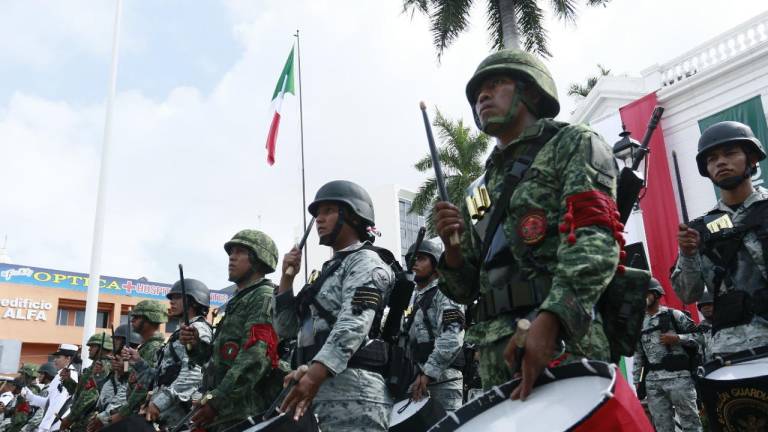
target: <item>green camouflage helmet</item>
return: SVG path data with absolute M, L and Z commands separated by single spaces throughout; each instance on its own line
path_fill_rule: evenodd
M 18 372 L 29 377 L 35 378 L 37 375 L 38 369 L 38 365 L 29 363 L 30 364 L 23 364 L 21 368 L 20 368 Z
M 113 347 L 112 337 L 103 332 L 101 333 L 96 333 L 89 338 L 86 345 L 90 346 L 94 345 L 99 346 L 105 351 L 111 351 Z
M 143 300 L 136 305 L 132 312 L 132 316 L 141 316 L 153 323 L 164 323 L 168 321 L 167 314 L 167 307 L 158 301 L 152 300 Z
M 228 255 L 230 252 L 230 248 L 235 245 L 240 245 L 252 251 L 258 260 L 268 268 L 267 274 L 274 272 L 278 261 L 278 250 L 273 240 L 266 234 L 257 230 L 245 229 L 235 234 L 231 240 L 224 244 L 224 248 Z
M 558 100 L 556 85 L 549 71 L 543 62 L 530 53 L 515 49 L 503 49 L 488 56 L 479 65 L 466 87 L 466 95 L 472 110 L 478 128 L 483 129 L 480 123 L 478 115 L 475 111 L 476 97 L 484 80 L 490 76 L 497 75 L 506 75 L 535 85 L 540 92 L 541 96 L 537 106 L 533 107 L 529 106 L 535 116 L 541 118 L 553 118 L 560 112 L 560 106 Z

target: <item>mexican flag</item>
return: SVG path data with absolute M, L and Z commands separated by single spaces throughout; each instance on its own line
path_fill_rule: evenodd
M 276 142 L 281 116 L 281 108 L 284 97 L 287 92 L 295 95 L 294 84 L 294 49 L 292 49 L 283 68 L 272 97 L 272 104 L 274 112 L 267 139 L 266 147 L 267 151 L 267 161 L 270 166 L 274 164 L 275 160 L 275 152 Z

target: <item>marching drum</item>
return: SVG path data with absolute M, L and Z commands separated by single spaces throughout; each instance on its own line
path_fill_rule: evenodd
M 606 362 L 584 361 L 547 370 L 540 376 L 526 401 L 512 401 L 508 397 L 521 381 L 516 379 L 491 389 L 442 419 L 429 430 L 433 432 L 460 431 L 509 432 L 534 430 L 538 432 L 587 431 L 654 431 L 633 391 L 613 365 Z
M 430 397 L 426 397 L 418 401 L 413 401 L 409 399 L 402 400 L 394 404 L 391 412 L 389 424 L 389 431 L 396 432 L 417 432 L 426 431 L 438 421 L 446 415 L 446 411 L 438 401 Z
M 286 413 L 282 413 L 277 416 L 245 429 L 240 429 L 246 432 L 319 432 L 317 418 L 310 409 L 301 417 L 298 422 L 294 421 L 292 415 L 286 415 Z
M 717 358 L 699 369 L 701 395 L 709 419 L 710 427 L 713 431 L 768 430 L 768 346 L 752 350 L 744 351 Z

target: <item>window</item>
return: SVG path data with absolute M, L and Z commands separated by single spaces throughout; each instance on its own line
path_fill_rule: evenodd
M 57 319 L 57 325 L 68 325 L 69 315 L 69 310 L 64 309 L 60 309 L 58 310 Z
M 401 252 L 402 261 L 405 262 L 405 256 L 409 247 L 415 242 L 420 228 L 426 224 L 426 217 L 422 215 L 413 214 L 409 212 L 411 208 L 412 202 L 404 199 L 400 197 L 399 202 L 400 230 Z
M 85 319 L 85 302 L 78 300 L 60 299 L 57 314 L 57 325 L 64 326 L 72 326 L 83 327 Z M 112 304 L 104 303 L 99 303 L 96 318 L 96 328 L 108 328 L 111 322 L 110 316 L 112 308 Z

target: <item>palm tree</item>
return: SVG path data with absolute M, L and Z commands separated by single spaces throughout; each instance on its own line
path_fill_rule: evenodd
M 587 78 L 586 83 L 583 85 L 576 83 L 572 83 L 569 88 L 568 93 L 569 96 L 574 96 L 583 98 L 587 97 L 592 90 L 595 86 L 601 77 L 610 75 L 611 70 L 603 67 L 602 65 L 598 64 L 597 66 L 599 70 L 599 75 Z
M 464 200 L 465 190 L 471 182 L 478 178 L 484 172 L 484 157 L 490 142 L 489 137 L 482 133 L 472 133 L 470 128 L 465 126 L 462 120 L 453 121 L 445 118 L 438 109 L 433 124 L 437 129 L 437 134 L 442 144 L 438 147 L 439 157 L 445 178 L 447 191 L 451 202 L 458 205 Z M 437 184 L 435 177 L 431 176 L 420 186 L 411 206 L 410 213 L 421 214 L 427 213 L 427 227 L 431 237 L 436 235 L 431 209 L 438 200 Z M 413 165 L 420 172 L 433 172 L 432 157 L 428 154 Z
M 537 0 L 486 0 L 487 28 L 492 46 L 495 49 L 523 47 L 527 51 L 544 56 L 549 56 L 547 31 L 543 26 L 544 13 Z M 468 25 L 472 0 L 403 0 L 404 11 L 412 14 L 417 11 L 429 17 L 435 45 L 439 59 L 445 50 Z M 573 23 L 576 18 L 576 0 L 549 0 L 554 13 L 562 21 Z M 585 0 L 588 6 L 606 5 L 610 0 Z

